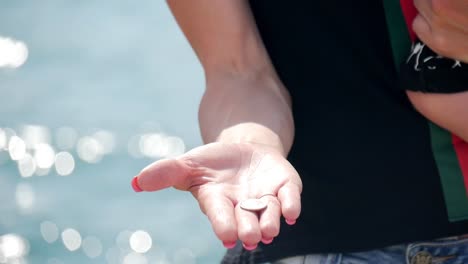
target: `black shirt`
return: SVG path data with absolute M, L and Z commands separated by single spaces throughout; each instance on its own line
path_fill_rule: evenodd
M 282 221 L 280 234 L 271 245 L 261 245 L 252 252 L 246 251 L 240 246 L 229 251 L 224 263 L 243 263 L 267 261 L 302 254 L 363 251 L 400 243 L 431 239 L 458 234 L 468 233 L 468 221 L 449 222 L 438 171 L 431 148 L 430 132 L 427 120 L 413 109 L 403 90 L 399 88 L 383 8 L 381 1 L 286 1 L 252 0 L 250 4 L 265 45 L 280 77 L 292 96 L 296 131 L 294 144 L 288 158 L 299 173 L 303 182 L 302 213 L 295 226 L 288 226 Z

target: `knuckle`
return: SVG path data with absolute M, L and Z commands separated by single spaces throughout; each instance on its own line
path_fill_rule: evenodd
M 441 34 L 433 34 L 433 38 L 432 45 L 429 47 L 431 48 L 436 52 L 441 55 L 446 56 L 450 53 L 451 47 L 451 43 L 449 39 L 445 36 Z

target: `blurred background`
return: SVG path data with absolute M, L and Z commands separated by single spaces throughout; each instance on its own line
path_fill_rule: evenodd
M 146 165 L 157 159 L 174 156 L 201 144 L 197 120 L 197 110 L 204 83 L 201 67 L 163 0 L 149 1 L 68 1 L 60 0 L 24 1 L 2 0 L 0 4 L 0 263 L 32 264 L 117 263 L 129 264 L 184 263 L 218 263 L 224 252 L 222 245 L 215 237 L 207 220 L 190 194 L 168 189 L 157 193 L 134 193 L 130 185 L 131 179 Z

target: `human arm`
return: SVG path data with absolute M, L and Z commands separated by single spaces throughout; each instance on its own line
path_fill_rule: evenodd
M 468 1 L 464 0 L 415 0 L 414 3 L 419 13 L 414 20 L 412 24 L 412 28 L 419 38 L 434 51 L 438 54 L 448 58 L 453 58 L 463 62 L 468 63 Z M 461 138 L 468 142 L 468 92 L 463 92 L 448 94 L 430 93 L 426 93 L 411 91 L 407 91 L 407 94 L 414 107 L 422 114 L 429 119 L 440 126 L 452 132 Z M 466 85 L 468 91 L 468 82 Z
M 239 239 L 250 249 L 261 240 L 267 242 L 278 235 L 281 214 L 292 223 L 298 218 L 300 211 L 300 194 L 302 185 L 298 174 L 285 158 L 291 147 L 294 135 L 294 126 L 289 95 L 276 74 L 257 30 L 247 1 L 201 0 L 197 1 L 179 0 L 169 0 L 168 4 L 203 66 L 206 82 L 206 89 L 201 102 L 199 112 L 200 127 L 204 143 L 211 143 L 194 149 L 175 159 L 157 161 L 142 171 L 137 177 L 138 186 L 145 191 L 153 191 L 172 186 L 178 189 L 190 191 L 198 201 L 202 210 L 208 217 L 218 238 L 230 246 L 232 242 Z M 247 198 L 260 198 L 268 202 L 268 208 L 259 215 L 239 209 L 239 202 Z
M 276 75 L 263 45 L 249 9 L 247 1 L 198 1 L 170 0 L 168 3 L 180 26 L 190 42 L 203 66 L 206 80 L 206 90 L 199 109 L 199 118 L 202 135 L 205 143 L 216 141 L 227 142 L 246 142 L 259 143 L 272 146 L 283 154 L 288 152 L 293 140 L 294 130 L 288 94 Z

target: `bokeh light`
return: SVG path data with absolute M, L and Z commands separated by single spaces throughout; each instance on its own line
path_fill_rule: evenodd
M 144 156 L 140 149 L 140 135 L 133 135 L 129 140 L 127 146 L 128 153 L 134 158 L 143 158 Z
M 82 242 L 82 248 L 86 256 L 90 258 L 94 258 L 99 257 L 102 253 L 103 247 L 101 242 L 97 237 L 89 236 L 85 238 L 84 238 Z
M 103 147 L 100 143 L 99 141 L 92 137 L 87 136 L 80 139 L 79 140 L 77 144 L 77 152 L 79 157 L 84 161 L 90 163 L 95 163 L 99 162 L 102 158 L 103 152 Z
M 43 169 L 48 169 L 52 167 L 54 163 L 55 159 L 55 152 L 54 150 L 49 144 L 45 143 L 40 143 L 36 145 L 35 144 L 34 158 L 36 162 L 37 167 Z
M 127 254 L 124 258 L 122 264 L 148 264 L 148 260 L 146 256 L 134 252 Z
M 138 253 L 146 253 L 152 246 L 152 239 L 150 235 L 145 231 L 141 230 L 137 230 L 139 231 L 136 231 L 130 236 L 129 243 L 132 250 Z
M 167 149 L 165 155 L 166 158 L 172 158 L 180 155 L 184 153 L 185 151 L 185 146 L 184 142 L 181 138 L 173 136 L 169 136 L 164 140 L 166 141 Z
M 5 131 L 1 128 L 0 129 L 0 151 L 6 149 L 7 147 L 7 136 Z
M 28 55 L 28 49 L 25 43 L 20 41 L 14 40 L 15 39 L 0 36 L 0 67 L 17 68 L 24 64 L 27 59 Z
M 80 138 L 76 129 L 69 127 L 60 127 L 51 138 L 50 128 L 40 125 L 21 125 L 19 136 L 12 128 L 0 128 L 0 152 L 7 156 L 7 162 L 13 162 L 17 167 L 17 172 L 21 176 L 16 184 L 15 193 L 16 207 L 19 213 L 24 215 L 36 212 L 38 195 L 42 187 L 36 185 L 41 179 L 24 180 L 35 175 L 44 176 L 49 174 L 51 170 L 55 168 L 57 175 L 64 176 L 74 173 L 79 163 L 75 160 L 78 158 L 88 163 L 95 164 L 102 160 L 105 156 L 115 152 L 118 138 L 114 132 L 101 129 Z M 180 263 L 193 263 L 198 255 L 206 255 L 207 244 L 200 241 L 199 247 L 178 249 L 175 254 L 172 250 L 164 251 L 160 248 L 154 247 L 152 238 L 148 231 L 140 230 L 135 231 L 123 230 L 117 234 L 114 245 L 105 249 L 101 239 L 96 236 L 90 236 L 82 237 L 78 230 L 70 228 L 62 230 L 53 221 L 47 220 L 39 223 L 40 235 L 45 243 L 52 244 L 60 240 L 68 251 L 75 251 L 79 250 L 92 261 L 102 256 L 105 262 L 123 264 L 127 263 L 138 264 L 153 263 L 157 264 Z M 130 135 L 128 143 L 129 151 L 131 156 L 155 159 L 178 156 L 185 151 L 185 143 L 180 137 L 172 136 L 149 129 L 142 134 Z M 4 216 L 0 222 L 4 226 L 14 227 L 20 218 L 16 217 L 11 218 L 9 226 L 4 220 Z M 47 263 L 56 264 L 67 262 L 58 258 L 49 257 L 43 260 Z M 11 260 L 7 264 L 20 264 L 28 260 L 22 257 Z M 0 256 L 0 263 L 6 262 L 6 257 Z
M 26 153 L 26 145 L 25 143 L 20 137 L 16 136 L 12 136 L 9 141 L 8 148 L 9 153 L 12 160 L 19 160 L 23 158 Z
M 94 133 L 92 137 L 98 141 L 102 147 L 102 153 L 104 154 L 108 154 L 114 151 L 116 143 L 115 135 L 112 133 L 108 131 L 104 130 L 99 130 L 98 132 Z
M 68 152 L 60 152 L 56 154 L 55 159 L 55 168 L 58 175 L 65 176 L 70 175 L 73 171 L 75 167 L 75 162 L 73 156 Z
M 185 145 L 182 139 L 178 137 L 172 136 L 168 136 L 164 134 L 158 133 L 150 133 L 148 134 L 144 134 L 140 136 L 138 144 L 139 150 L 144 156 L 155 159 L 162 158 L 168 158 L 177 156 L 183 154 L 185 150 Z
M 27 149 L 33 149 L 37 145 L 41 143 L 44 143 L 49 144 L 50 142 L 50 132 L 48 128 L 43 126 L 37 125 L 24 125 L 21 130 L 21 138 L 25 141 Z
M 82 239 L 80 234 L 77 230 L 70 228 L 64 230 L 61 234 L 62 241 L 65 247 L 70 251 L 74 251 L 78 250 L 81 246 L 82 242 Z
M 16 188 L 15 197 L 16 199 L 16 203 L 21 212 L 29 212 L 33 207 L 35 200 L 35 193 L 32 187 L 29 183 L 19 183 Z
M 25 153 L 24 157 L 20 160 L 18 162 L 18 170 L 21 176 L 25 178 L 30 177 L 35 173 L 36 169 L 36 164 L 35 160 L 29 153 Z
M 146 156 L 152 158 L 160 158 L 164 156 L 167 149 L 167 146 L 165 141 L 165 137 L 163 134 L 153 133 L 151 134 L 145 134 L 140 137 L 139 144 L 140 151 Z
M 35 175 L 40 176 L 45 176 L 49 174 L 50 172 L 50 168 L 41 168 L 37 167 L 36 170 Z
M 131 231 L 127 230 L 120 231 L 116 238 L 116 244 L 120 250 L 125 251 L 129 250 L 130 249 L 130 245 L 129 242 L 130 238 L 133 233 Z
M 56 241 L 58 239 L 59 235 L 59 230 L 56 224 L 50 221 L 43 221 L 40 225 L 40 231 L 43 238 L 47 243 L 52 243 Z
M 0 237 L 0 260 L 4 260 L 3 264 L 4 263 L 12 263 L 16 260 L 20 260 L 24 256 L 28 255 L 29 251 L 29 242 L 24 238 L 16 234 L 7 234 Z

